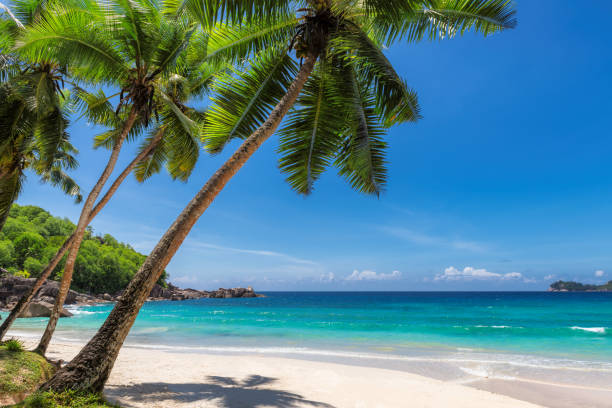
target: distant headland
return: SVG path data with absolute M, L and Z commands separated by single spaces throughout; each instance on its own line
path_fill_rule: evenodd
M 548 290 L 554 292 L 605 292 L 612 291 L 612 280 L 607 283 L 602 285 L 586 284 L 581 283 L 572 281 L 558 281 L 551 284 Z

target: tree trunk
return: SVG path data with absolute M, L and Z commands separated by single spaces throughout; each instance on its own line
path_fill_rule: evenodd
M 123 143 L 136 120 L 137 114 L 133 107 L 129 114 L 121 134 L 114 145 L 110 156 L 106 166 L 101 175 L 88 196 L 83 206 L 80 217 L 73 235 L 73 241 L 67 257 L 58 292 L 47 326 L 39 344 L 34 351 L 42 355 L 45 354 L 53 334 L 65 300 L 69 291 L 77 255 L 82 241 L 84 237 L 90 216 L 93 210 L 95 202 L 106 182 L 112 173 L 116 164 Z
M 133 324 L 140 309 L 163 271 L 195 223 L 227 183 L 255 152 L 265 140 L 271 136 L 297 98 L 314 67 L 317 56 L 313 55 L 306 59 L 298 74 L 283 97 L 272 111 L 267 119 L 253 134 L 249 136 L 232 156 L 217 171 L 189 203 L 163 236 L 135 275 L 104 323 L 97 333 L 71 362 L 56 372 L 54 376 L 40 388 L 46 390 L 56 390 L 75 389 L 101 392 L 117 358 L 119 351 Z
M 41 274 L 32 287 L 27 290 L 5 320 L 0 327 L 0 342 L 16 319 L 26 308 L 38 291 L 49 277 L 61 259 L 72 244 L 75 234 L 74 232 L 64 243 Z M 115 180 L 109 189 L 103 197 L 96 205 L 89 216 L 87 224 L 89 224 L 108 202 L 120 185 L 131 172 L 139 162 L 147 158 L 151 153 L 161 138 L 162 134 L 160 132 L 157 137 L 150 143 L 148 147 L 139 154 L 122 172 Z

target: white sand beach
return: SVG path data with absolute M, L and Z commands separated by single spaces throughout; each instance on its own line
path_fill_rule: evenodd
M 205 407 L 263 407 L 378 408 L 407 407 L 415 408 L 438 407 L 471 408 L 532 408 L 540 406 L 491 392 L 394 370 L 281 358 L 250 356 L 215 355 L 196 353 L 178 353 L 130 347 L 123 347 L 104 392 L 107 399 L 124 407 L 170 408 Z M 52 343 L 48 358 L 69 360 L 79 351 L 80 345 Z

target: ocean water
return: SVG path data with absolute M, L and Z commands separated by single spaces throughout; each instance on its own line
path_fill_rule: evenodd
M 177 302 L 163 301 L 145 303 L 126 342 L 126 346 L 211 353 L 262 354 L 378 366 L 415 372 L 440 378 L 467 381 L 474 378 L 531 379 L 548 382 L 608 386 L 612 381 L 612 293 L 484 292 L 270 292 L 264 298 L 242 299 L 203 299 Z M 73 309 L 74 317 L 60 319 L 55 338 L 62 341 L 84 341 L 89 339 L 105 319 L 112 304 Z M 33 337 L 41 335 L 47 319 L 18 319 L 13 330 L 14 334 Z

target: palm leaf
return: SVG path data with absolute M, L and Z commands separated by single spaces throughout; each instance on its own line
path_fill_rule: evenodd
M 25 57 L 34 62 L 56 61 L 61 65 L 71 67 L 73 77 L 95 83 L 107 83 L 112 84 L 121 83 L 129 74 L 129 67 L 124 62 L 122 55 L 115 45 L 113 38 L 115 26 L 111 24 L 104 24 L 105 18 L 93 16 L 91 12 L 72 7 L 56 6 L 47 14 L 45 19 L 40 19 L 27 30 L 25 34 L 17 43 L 17 50 Z
M 283 49 L 273 49 L 260 54 L 247 71 L 243 73 L 234 75 L 225 74 L 220 76 L 213 86 L 216 96 L 212 99 L 213 105 L 209 110 L 203 131 L 203 135 L 206 149 L 212 152 L 219 152 L 232 138 L 246 138 L 264 121 L 268 114 L 285 92 L 297 70 L 296 64 Z
M 142 182 L 159 172 L 167 160 L 167 156 L 165 138 L 162 136 L 150 155 L 149 155 L 138 163 L 134 169 L 134 174 L 138 182 Z M 157 137 L 159 133 L 163 133 L 165 129 L 164 127 L 154 127 L 140 147 L 140 152 L 149 146 L 152 141 Z
M 374 87 L 378 106 L 386 126 L 407 122 L 414 122 L 421 118 L 420 109 L 416 92 L 408 88 L 404 80 L 398 75 L 393 67 L 381 50 L 357 25 L 348 25 L 344 30 L 340 31 L 338 36 L 333 39 L 330 45 L 337 58 L 344 59 L 346 63 L 352 64 L 368 81 L 370 85 Z
M 350 66 L 343 70 L 343 76 L 346 80 L 344 90 L 346 96 L 351 100 L 350 125 L 345 132 L 345 139 L 342 147 L 335 162 L 340 174 L 350 183 L 353 189 L 365 193 L 378 195 L 384 188 L 387 176 L 385 153 L 387 145 L 384 140 L 385 130 L 380 122 L 380 118 L 377 112 L 377 97 L 367 84 L 367 79 L 360 79 L 354 67 Z
M 467 31 L 473 30 L 486 36 L 507 29 L 516 27 L 515 11 L 510 0 L 431 0 L 424 3 L 419 7 L 411 7 L 401 12 L 399 19 L 390 19 L 384 14 L 379 14 L 373 17 L 373 27 L 376 37 L 388 45 L 395 41 L 400 40 L 411 42 L 420 40 L 426 37 L 431 40 L 451 38 L 457 34 L 463 34 Z
M 280 133 L 280 143 L 279 152 L 281 156 L 279 163 L 280 170 L 287 175 L 287 181 L 296 192 L 303 194 L 311 194 L 313 184 L 333 160 L 342 140 L 340 132 L 346 120 L 343 96 L 337 92 L 339 87 L 333 83 L 335 79 L 330 73 L 331 69 L 327 64 L 319 64 L 316 70 L 308 80 L 296 103 L 296 108 L 289 112 L 286 122 Z

